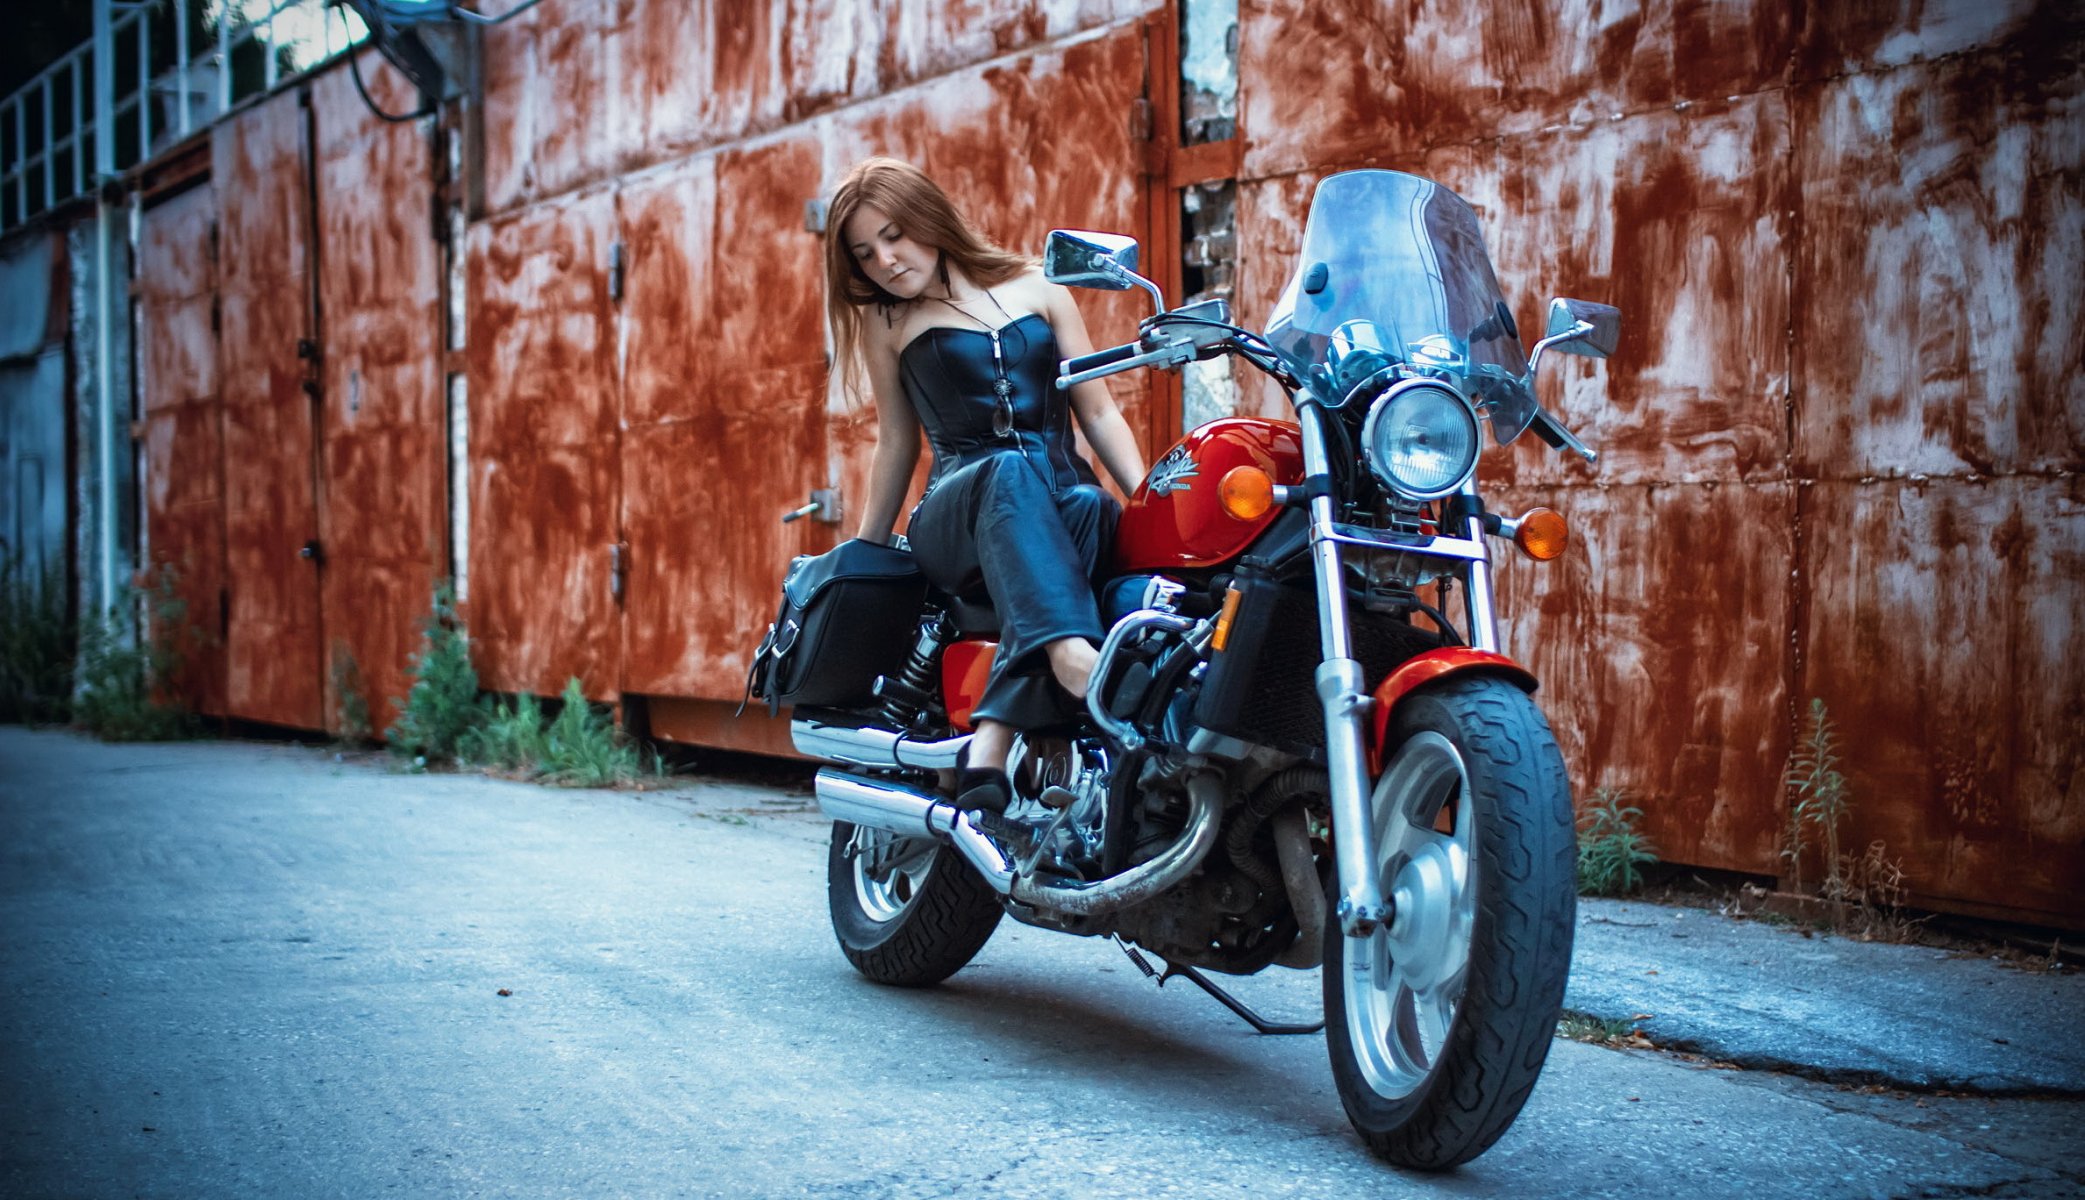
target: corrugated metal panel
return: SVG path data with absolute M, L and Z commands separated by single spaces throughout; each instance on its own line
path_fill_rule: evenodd
M 2078 918 L 2085 889 L 2085 804 L 2077 784 L 2085 775 L 2085 639 L 2085 487 L 2074 474 L 2066 478 L 1818 483 L 1802 493 L 1803 569 L 1809 585 L 1800 694 L 1823 698 L 1839 727 L 1852 794 L 1851 850 L 1879 838 L 1903 863 L 1907 886 L 1922 896 L 1980 902 L 2036 919 Z
M 143 443 L 145 548 L 151 562 L 172 568 L 189 622 L 217 635 L 224 560 L 220 413 L 217 392 L 217 336 L 211 323 L 217 276 L 212 249 L 216 199 L 206 185 L 179 195 L 141 214 L 134 293 L 137 315 L 140 402 Z M 224 663 L 219 647 L 190 645 L 175 689 L 205 714 L 225 712 Z
M 1785 483 L 1583 488 L 1560 495 L 1547 489 L 1503 488 L 1486 497 L 1496 509 L 1514 512 L 1540 502 L 1561 509 L 1572 522 L 1573 545 L 1565 558 L 1543 565 L 1507 552 L 1497 573 L 1501 632 L 1508 653 L 1528 664 L 1543 682 L 1537 698 L 1552 722 L 1581 798 L 1602 784 L 1622 788 L 1645 813 L 1644 828 L 1668 861 L 1765 873 L 1775 872 L 1781 774 L 1788 748 L 1787 623 L 1792 566 L 1793 488 Z
M 212 180 L 219 208 L 222 329 L 220 382 L 224 416 L 226 566 L 230 605 L 226 634 L 227 710 L 233 716 L 301 728 L 324 728 L 317 564 L 299 553 L 318 533 L 313 474 L 313 401 L 303 388 L 307 369 L 297 352 L 299 339 L 309 337 L 309 196 L 305 173 L 305 116 L 296 93 L 285 92 L 234 117 L 212 131 Z
M 1796 79 L 1811 81 L 1861 71 L 1928 61 L 1979 48 L 2008 45 L 2047 65 L 2076 67 L 2075 45 L 2085 24 L 2085 13 L 2067 0 L 1866 0 L 1856 4 L 1814 4 L 1802 8 L 1802 27 L 1796 48 Z
M 727 152 L 633 188 L 620 198 L 631 270 L 625 299 L 627 432 L 623 455 L 624 525 L 629 547 L 624 688 L 635 692 L 737 700 L 753 647 L 771 615 L 775 586 L 790 555 L 830 549 L 840 531 L 810 519 L 784 527 L 778 519 L 826 483 L 820 238 L 804 228 L 804 202 L 819 189 L 819 146 L 802 136 Z
M 1142 14 L 1158 6 L 1154 0 L 975 0 L 957 3 L 888 5 L 871 0 L 795 0 L 791 3 L 745 4 L 733 0 L 651 3 L 634 0 L 583 1 L 539 8 L 486 35 L 487 206 L 493 212 L 646 165 L 775 130 L 847 103 L 899 93 L 909 85 Z
M 2079 178 L 2085 159 L 2085 68 L 2045 74 L 2042 63 L 2010 52 L 1986 52 L 1799 88 L 1798 117 L 1810 133 L 1800 146 L 1802 253 L 1798 276 L 1805 291 L 1796 340 L 1805 394 L 1796 414 L 1796 450 L 1806 473 L 1835 477 L 2085 469 L 2085 310 L 2078 302 L 2085 266 L 2085 210 Z
M 1246 175 L 1254 177 L 1339 166 L 1390 165 L 1428 147 L 1488 139 L 1565 123 L 1607 121 L 1624 114 L 1759 91 L 1782 82 L 1793 42 L 1791 14 L 1785 5 L 1722 0 L 1680 5 L 1577 2 L 1546 6 L 1491 0 L 1470 4 L 1384 4 L 1368 0 L 1247 0 L 1240 13 L 1241 126 L 1247 136 Z
M 323 317 L 322 541 L 327 553 L 322 580 L 327 639 L 327 728 L 339 730 L 342 699 L 332 681 L 349 678 L 343 656 L 352 660 L 375 733 L 382 734 L 410 686 L 407 656 L 418 646 L 419 627 L 446 559 L 444 414 L 441 379 L 440 254 L 430 228 L 431 170 L 427 133 L 417 124 L 386 124 L 368 113 L 343 72 L 333 72 L 312 82 L 318 141 L 319 292 Z M 392 71 L 370 72 L 372 89 L 388 111 L 409 111 L 416 98 Z
M 493 690 L 555 694 L 574 675 L 593 698 L 608 698 L 616 687 L 620 621 L 610 591 L 612 547 L 617 538 L 618 390 L 614 318 L 607 285 L 614 196 L 595 192 L 471 228 L 469 251 L 470 536 L 468 613 L 480 678 Z

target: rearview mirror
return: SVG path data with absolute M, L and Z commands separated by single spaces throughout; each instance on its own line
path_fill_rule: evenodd
M 1138 245 L 1134 238 L 1106 233 L 1072 230 L 1053 230 L 1048 236 L 1044 258 L 1045 277 L 1050 281 L 1062 285 L 1108 290 L 1127 290 L 1138 285 L 1135 274 L 1138 261 Z
M 1614 306 L 1576 299 L 1555 298 L 1550 307 L 1544 343 L 1549 348 L 1559 352 L 1597 358 L 1607 358 L 1618 345 L 1620 310 Z M 1586 332 L 1572 333 L 1581 323 L 1591 327 Z M 1561 335 L 1572 335 L 1553 342 L 1548 340 Z

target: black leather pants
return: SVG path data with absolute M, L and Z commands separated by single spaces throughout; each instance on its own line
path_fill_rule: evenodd
M 1016 450 L 980 458 L 937 480 L 911 516 L 907 538 L 927 580 L 945 592 L 969 598 L 987 592 L 1001 623 L 1000 642 L 989 681 L 974 716 L 1026 729 L 1062 722 L 1073 713 L 1073 702 L 1051 675 L 1044 647 L 1061 637 L 1085 637 L 1097 645 L 1104 635 L 1094 597 L 1093 574 L 1105 556 L 1120 509 L 1114 499 L 1097 486 L 1081 483 L 1054 494 L 1037 469 Z

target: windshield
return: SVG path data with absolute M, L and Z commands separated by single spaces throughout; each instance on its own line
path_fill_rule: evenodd
M 1333 405 L 1344 403 L 1356 384 L 1387 367 L 1456 384 L 1488 417 L 1497 443 L 1506 444 L 1523 432 L 1537 411 L 1525 356 L 1510 310 L 1500 292 L 1474 211 L 1460 197 L 1431 181 L 1397 172 L 1370 170 L 1338 174 L 1321 181 L 1314 196 L 1295 273 L 1274 311 L 1266 337 L 1284 359 Z

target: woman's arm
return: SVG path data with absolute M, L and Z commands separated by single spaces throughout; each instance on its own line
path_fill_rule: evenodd
M 1145 464 L 1137 442 L 1105 384 L 1097 379 L 1075 385 L 1070 391 L 1071 406 L 1086 440 L 1125 496 L 1132 494 L 1144 478 Z M 1094 346 L 1074 297 L 1067 288 L 1044 282 L 1048 298 L 1045 311 L 1063 358 L 1068 359 L 1092 353 Z
M 909 487 L 920 450 L 919 422 L 899 383 L 897 354 L 887 330 L 876 330 L 864 339 L 863 351 L 868 359 L 866 373 L 871 384 L 877 420 L 877 435 L 858 537 L 882 544 L 888 543 Z

